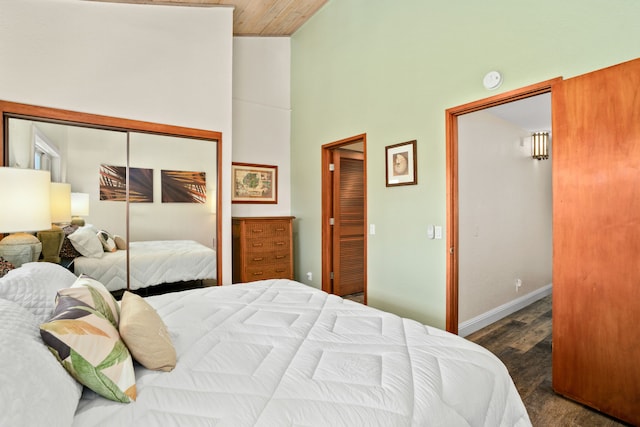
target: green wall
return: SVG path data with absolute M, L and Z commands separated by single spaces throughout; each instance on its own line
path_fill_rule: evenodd
M 427 224 L 446 225 L 445 109 L 557 77 L 570 77 L 636 58 L 640 52 L 640 2 L 633 0 L 538 0 L 437 1 L 421 0 L 329 0 L 327 4 L 292 37 L 292 137 L 291 158 L 292 214 L 296 216 L 296 278 L 317 287 L 321 287 L 321 145 L 362 133 L 367 133 L 368 222 L 376 225 L 376 233 L 368 239 L 368 300 L 370 305 L 444 329 L 446 312 L 446 240 L 427 240 Z M 389 188 L 385 187 L 384 146 L 414 139 L 418 141 L 418 185 Z M 502 87 L 488 92 L 482 85 L 482 78 L 489 70 L 499 70 L 505 78 Z M 307 270 L 314 273 L 314 282 L 305 281 Z

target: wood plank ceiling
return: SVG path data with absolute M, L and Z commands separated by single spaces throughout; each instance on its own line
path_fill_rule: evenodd
M 206 7 L 229 6 L 234 6 L 233 20 L 234 36 L 290 36 L 327 2 L 327 0 L 91 0 L 97 1 L 120 3 Z

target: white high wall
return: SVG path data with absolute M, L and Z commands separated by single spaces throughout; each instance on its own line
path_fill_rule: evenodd
M 290 98 L 290 37 L 234 37 L 233 75 L 233 127 L 234 141 L 232 158 L 234 162 L 273 165 L 278 166 L 278 204 L 233 204 L 232 209 L 232 216 L 245 216 L 290 215 L 291 208 L 290 189 L 290 119 L 291 115 Z

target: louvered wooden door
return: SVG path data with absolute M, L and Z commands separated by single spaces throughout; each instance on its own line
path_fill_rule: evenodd
M 333 253 L 333 293 L 341 296 L 357 293 L 364 292 L 365 250 L 364 179 L 364 158 L 362 153 L 345 150 L 335 150 L 334 155 L 334 202 Z
M 640 425 L 640 274 L 640 59 L 563 81 L 553 88 L 552 110 L 553 120 L 552 160 L 553 169 L 553 387 L 556 392 L 636 425 Z

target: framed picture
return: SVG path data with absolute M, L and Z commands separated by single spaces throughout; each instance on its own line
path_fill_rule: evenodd
M 277 203 L 277 166 L 240 163 L 232 163 L 232 195 L 231 199 L 232 203 Z
M 386 177 L 386 187 L 405 185 L 413 185 L 417 184 L 416 140 L 414 140 L 385 147 Z

